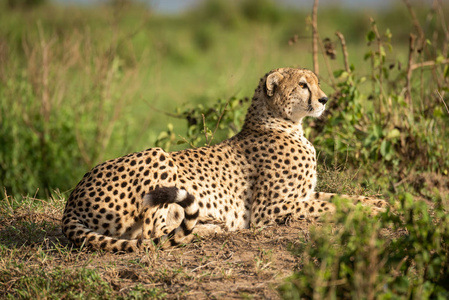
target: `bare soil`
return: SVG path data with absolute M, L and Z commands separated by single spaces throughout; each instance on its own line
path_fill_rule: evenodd
M 96 269 L 107 264 L 116 263 L 116 267 L 108 272 L 104 272 L 103 279 L 110 283 L 117 291 L 131 289 L 136 283 L 140 283 L 147 287 L 159 287 L 167 293 L 167 298 L 206 299 L 240 299 L 246 297 L 261 299 L 279 299 L 276 289 L 285 277 L 291 275 L 298 262 L 288 249 L 299 240 L 299 236 L 303 234 L 305 222 L 300 222 L 285 226 L 274 226 L 260 229 L 244 230 L 210 236 L 181 248 L 169 250 L 137 254 L 105 254 L 92 260 L 90 264 Z M 130 260 L 135 260 L 140 265 L 125 263 Z

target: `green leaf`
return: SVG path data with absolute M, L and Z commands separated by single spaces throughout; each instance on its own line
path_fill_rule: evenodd
M 342 74 L 344 71 L 345 70 L 337 70 L 333 72 L 333 74 L 335 78 L 339 78 Z
M 400 136 L 400 131 L 397 129 L 395 128 L 391 130 L 387 133 L 386 138 L 387 139 L 394 139 Z
M 444 115 L 442 109 L 440 107 L 436 107 L 433 112 L 433 116 L 439 118 L 440 118 Z
M 385 50 L 383 46 L 381 46 L 380 49 L 380 55 L 382 58 L 386 56 L 386 54 Z
M 384 159 L 388 161 L 391 160 L 393 152 L 392 150 L 391 143 L 384 139 L 381 144 L 380 152 Z
M 366 36 L 366 40 L 369 42 L 372 42 L 375 38 L 376 37 L 374 31 L 369 31 Z
M 370 58 L 371 56 L 372 58 L 372 51 L 367 51 L 369 52 L 366 52 L 364 56 L 364 60 L 366 60 Z
M 383 136 L 383 131 L 381 126 L 377 124 L 376 124 L 373 129 L 374 129 L 373 132 L 376 138 L 379 138 Z
M 449 77 L 449 65 L 446 65 L 444 69 L 444 78 L 445 78 Z
M 391 39 L 392 35 L 392 34 L 389 28 L 387 28 L 385 32 L 385 37 L 388 37 L 386 38 Z

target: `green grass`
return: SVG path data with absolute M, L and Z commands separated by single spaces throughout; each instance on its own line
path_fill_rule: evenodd
M 44 298 L 49 299 L 59 299 L 63 298 L 72 299 L 109 299 L 112 293 L 111 288 L 107 283 L 102 280 L 95 270 L 84 269 L 70 270 L 66 269 L 46 270 L 39 271 L 35 269 L 29 269 L 20 264 L 16 265 L 7 265 L 11 270 L 0 275 L 3 282 L 8 282 L 10 278 L 16 278 L 12 287 L 15 292 L 7 297 L 11 299 L 15 298 L 24 299 L 40 299 Z

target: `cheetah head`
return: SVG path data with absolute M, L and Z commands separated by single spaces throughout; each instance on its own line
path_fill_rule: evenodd
M 325 105 L 328 99 L 325 93 L 321 90 L 317 76 L 311 70 L 301 69 L 281 68 L 272 71 L 266 76 L 265 89 L 269 110 L 279 117 L 295 122 L 300 122 L 304 117 L 309 116 L 317 117 L 321 116 L 325 109 Z

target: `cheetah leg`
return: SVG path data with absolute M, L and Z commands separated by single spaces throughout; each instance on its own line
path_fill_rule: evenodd
M 351 200 L 354 205 L 361 203 L 361 205 L 370 207 L 370 214 L 375 215 L 379 213 L 384 212 L 389 205 L 387 201 L 380 199 L 366 197 L 362 196 L 340 195 L 332 193 L 315 192 L 310 195 L 309 200 L 299 202 L 295 210 L 296 218 L 302 219 L 306 217 L 318 218 L 324 213 L 332 213 L 336 211 L 336 206 L 332 203 L 332 199 L 336 196 L 347 199 Z
M 315 192 L 310 195 L 308 200 L 301 201 L 297 203 L 292 205 L 294 208 L 294 212 L 293 217 L 296 218 L 303 219 L 307 217 L 309 218 L 311 217 L 316 219 L 327 213 L 333 213 L 337 210 L 335 206 L 332 202 L 332 199 L 336 196 L 347 199 L 351 200 L 354 205 L 361 203 L 361 205 L 370 207 L 370 214 L 375 215 L 381 212 L 384 212 L 389 205 L 387 201 L 380 199 L 373 198 L 361 196 L 341 195 L 330 193 L 319 192 Z
M 226 227 L 226 223 L 222 221 L 216 219 L 212 217 L 206 216 L 202 216 L 204 217 L 199 218 L 197 223 L 192 233 L 201 236 L 201 237 L 211 235 L 222 233 L 225 229 Z
M 324 214 L 335 212 L 336 206 L 328 201 L 323 201 L 319 199 L 311 199 L 306 195 L 300 195 L 298 190 L 296 195 L 293 193 L 287 197 L 281 197 L 268 194 L 265 193 L 266 188 L 262 180 L 254 186 L 254 194 L 255 196 L 252 202 L 251 213 L 251 224 L 256 225 L 283 224 L 290 219 L 303 219 L 307 217 L 312 217 L 317 218 Z M 258 191 L 262 191 L 264 193 L 259 193 Z
M 207 236 L 215 234 L 219 234 L 223 232 L 223 230 L 221 226 L 216 224 L 197 224 L 193 230 L 192 234 L 197 234 L 200 236 Z
M 284 224 L 289 218 L 297 219 L 312 218 L 318 219 L 326 214 L 331 214 L 336 211 L 336 207 L 331 201 L 337 194 L 317 192 L 313 192 L 308 199 L 304 199 L 297 201 L 280 201 L 272 203 L 269 205 L 255 205 L 252 209 L 251 220 L 254 225 L 266 225 L 272 223 Z M 349 199 L 353 201 L 353 204 L 361 203 L 363 205 L 370 206 L 372 215 L 374 215 L 384 211 L 390 205 L 384 200 L 371 198 L 360 196 L 356 196 L 340 195 L 340 197 Z M 257 203 L 267 203 L 262 198 Z
M 157 245 L 161 242 L 162 248 L 167 248 L 171 246 L 176 246 L 182 243 L 189 243 L 193 238 L 192 232 L 198 220 L 199 212 L 199 208 L 197 202 L 193 196 L 183 189 L 179 189 L 175 187 L 163 187 L 152 191 L 144 196 L 144 205 L 150 207 L 149 212 L 153 213 L 152 208 L 157 208 L 167 204 L 175 203 L 183 209 L 184 215 L 180 225 L 167 234 L 160 237 L 155 238 L 154 241 Z M 150 237 L 159 233 L 149 231 L 155 227 L 154 224 L 159 225 L 166 222 L 161 218 L 160 224 L 157 222 L 156 213 L 150 216 L 148 223 L 145 219 L 144 223 L 147 229 L 144 237 Z M 165 224 L 160 227 L 164 228 Z M 165 242 L 169 240 L 169 244 Z
M 336 206 L 330 201 L 338 194 L 316 192 L 311 195 L 309 199 L 299 201 L 295 203 L 285 203 L 274 208 L 274 212 L 277 213 L 274 217 L 275 222 L 279 224 L 285 223 L 289 218 L 298 219 L 312 218 L 317 219 L 321 218 L 326 214 L 332 214 L 336 212 Z M 352 200 L 354 205 L 360 203 L 365 206 L 370 206 L 370 215 L 376 215 L 379 213 L 384 212 L 389 205 L 385 200 L 364 197 L 362 196 L 357 196 L 339 195 L 340 197 Z
M 347 199 L 352 200 L 353 204 L 355 205 L 359 203 L 364 206 L 369 206 L 373 214 L 376 214 L 380 212 L 384 212 L 389 205 L 389 204 L 386 200 L 362 196 L 348 195 L 340 195 L 332 193 L 316 192 L 311 195 L 311 198 L 318 199 L 324 201 L 330 201 L 336 196 Z

